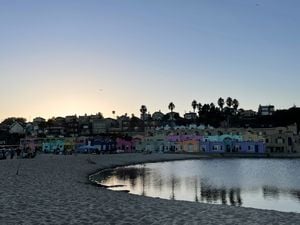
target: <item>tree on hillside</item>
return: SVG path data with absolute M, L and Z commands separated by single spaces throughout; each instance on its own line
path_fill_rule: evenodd
M 226 104 L 230 109 L 233 103 L 233 101 L 231 97 L 228 97 L 226 100 Z
M 172 102 L 170 102 L 168 106 L 168 108 L 172 113 L 175 107 L 174 103 Z
M 20 122 L 18 123 L 24 124 L 26 123 L 26 119 L 25 118 L 17 117 L 8 117 L 10 118 L 6 118 L 4 121 L 3 120 L 1 124 L 5 125 L 10 126 L 15 122 Z
M 210 105 L 208 104 L 204 104 L 202 108 L 202 112 L 204 113 L 208 113 L 210 110 Z
M 233 108 L 235 111 L 236 113 L 239 105 L 239 103 L 237 99 L 233 99 L 232 103 L 233 107 Z
M 210 106 L 210 111 L 213 112 L 216 110 L 215 104 L 213 103 L 211 103 Z
M 221 110 L 222 111 L 223 111 L 224 103 L 225 105 L 224 99 L 220 97 L 218 100 L 218 104 Z
M 197 108 L 197 101 L 195 100 L 193 100 L 191 105 L 192 105 L 193 110 L 195 113 L 195 109 Z
M 99 119 L 104 119 L 104 117 L 102 113 L 100 112 L 99 112 L 95 115 L 97 115 Z
M 198 112 L 198 116 L 200 116 L 202 109 L 202 104 L 199 102 L 197 105 Z
M 145 120 L 145 115 L 147 111 L 147 107 L 144 105 L 142 105 L 140 109 L 140 111 L 142 115 L 142 119 Z

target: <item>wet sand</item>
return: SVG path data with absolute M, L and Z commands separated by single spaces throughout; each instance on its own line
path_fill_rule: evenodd
M 119 154 L 117 155 L 73 155 L 69 156 L 53 155 L 38 155 L 35 159 L 5 160 L 0 160 L 0 224 L 129 224 L 245 224 L 300 224 L 300 214 L 248 208 L 180 201 L 174 201 L 133 195 L 126 193 L 112 191 L 92 185 L 88 179 L 89 175 L 101 169 L 143 162 L 150 162 L 190 158 L 198 158 L 199 156 L 167 154 Z M 19 166 L 19 175 L 15 175 Z

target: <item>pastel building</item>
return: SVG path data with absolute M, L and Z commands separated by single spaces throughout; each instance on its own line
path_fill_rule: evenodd
M 136 135 L 132 137 L 133 145 L 134 150 L 137 152 L 141 152 L 145 149 L 143 149 L 144 145 L 143 144 L 144 136 L 140 135 Z
M 90 141 L 89 144 L 90 145 L 97 148 L 100 151 L 112 151 L 116 150 L 116 140 L 114 138 L 107 136 L 97 136 L 99 137 L 92 138 L 88 141 Z
M 43 140 L 45 140 L 42 138 L 24 138 L 20 140 L 20 149 L 25 150 L 30 152 L 41 151 L 42 149 Z
M 70 137 L 72 138 L 64 138 L 64 150 L 69 153 L 75 150 L 76 138 Z
M 199 140 L 185 140 L 183 141 L 182 142 L 182 151 L 192 153 L 200 152 L 200 149 Z
M 201 152 L 210 153 L 265 153 L 265 145 L 263 141 L 243 141 L 242 137 L 238 135 L 221 135 L 219 136 L 210 136 L 204 137 L 202 141 L 199 143 Z
M 116 146 L 117 150 L 121 150 L 125 152 L 133 152 L 135 151 L 134 144 L 133 140 L 128 138 L 117 138 L 116 141 Z
M 170 144 L 170 150 L 176 152 L 199 152 L 200 150 L 200 148 L 199 143 L 202 138 L 203 137 L 195 134 L 184 134 L 182 135 L 171 135 L 167 136 L 167 140 Z
M 140 151 L 153 152 L 166 152 L 170 151 L 170 142 L 167 140 L 166 139 L 164 135 L 155 135 L 153 136 L 146 136 L 142 141 L 139 147 L 142 150 Z
M 42 151 L 46 153 L 60 153 L 64 151 L 64 139 L 52 138 L 50 139 L 44 139 L 43 142 L 42 147 Z

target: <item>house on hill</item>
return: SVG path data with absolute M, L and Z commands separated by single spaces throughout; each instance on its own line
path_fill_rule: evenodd
M 19 122 L 17 121 L 15 121 L 9 128 L 9 133 L 12 134 L 25 134 L 25 126 Z

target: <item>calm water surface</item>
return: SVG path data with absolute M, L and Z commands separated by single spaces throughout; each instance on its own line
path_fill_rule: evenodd
M 113 190 L 127 190 L 133 194 L 142 195 L 167 199 L 194 201 L 198 202 L 258 208 L 300 213 L 300 160 L 295 159 L 291 160 L 285 159 L 214 159 L 210 160 L 191 160 L 156 163 L 150 163 L 118 168 L 100 173 L 93 178 L 99 183 L 109 186 Z

